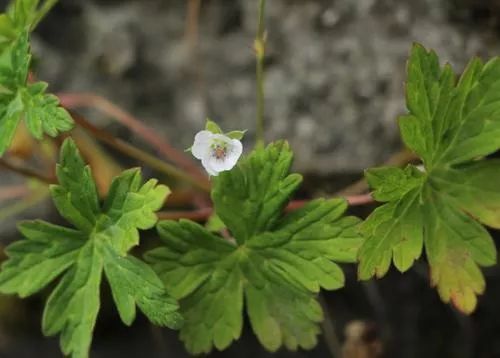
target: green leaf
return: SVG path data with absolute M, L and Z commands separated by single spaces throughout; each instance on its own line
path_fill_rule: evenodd
M 435 197 L 433 204 L 424 206 L 424 211 L 427 224 L 425 234 L 426 253 L 430 264 L 432 284 L 436 286 L 440 295 L 445 302 L 451 301 L 465 313 L 470 313 L 475 309 L 477 302 L 476 295 L 484 293 L 485 287 L 485 281 L 479 266 L 490 266 L 496 264 L 496 251 L 494 242 L 485 228 L 463 212 L 451 206 L 443 198 Z
M 215 342 L 217 348 L 223 349 L 240 336 L 242 327 L 242 310 L 243 300 L 241 275 L 237 270 L 236 247 L 221 239 L 194 222 L 182 220 L 180 222 L 166 221 L 160 222 L 157 227 L 164 246 L 147 253 L 146 260 L 151 263 L 154 269 L 167 286 L 168 290 L 175 298 L 180 299 L 181 311 L 186 320 L 181 332 L 181 338 L 186 344 L 187 349 L 194 354 L 209 352 Z
M 23 104 L 20 96 L 18 95 L 11 99 L 8 103 L 4 104 L 0 103 L 0 155 L 4 153 L 9 146 L 13 139 L 16 131 L 19 120 L 23 110 Z
M 13 0 L 9 8 L 7 13 L 14 23 L 17 30 L 18 29 L 24 30 L 30 28 L 37 15 L 39 0 Z
M 422 173 L 412 166 L 408 166 L 405 170 L 399 168 L 391 167 L 373 168 L 366 171 L 365 176 L 370 186 L 375 191 L 371 194 L 377 201 L 384 202 L 392 201 L 398 199 L 412 189 L 416 188 L 422 184 L 423 173 Z
M 41 82 L 29 85 L 27 91 L 23 92 L 25 110 L 25 122 L 28 129 L 35 138 L 40 139 L 44 133 L 55 138 L 60 132 L 69 131 L 73 126 L 73 120 L 67 111 L 59 105 L 59 99 L 53 95 L 44 93 L 48 84 Z
M 76 145 L 71 141 L 66 141 L 62 147 L 60 157 L 61 163 L 57 165 L 56 169 L 59 185 L 50 187 L 54 203 L 62 216 L 81 231 L 90 234 L 93 230 L 96 222 L 100 213 L 97 189 L 91 173 L 90 167 L 86 166 L 83 160 L 77 151 Z
M 155 263 L 154 268 L 164 281 L 168 281 L 169 291 L 177 298 L 184 298 L 192 292 L 209 277 L 220 261 L 234 252 L 235 247 L 226 241 L 222 240 L 217 236 L 209 232 L 201 226 L 190 221 L 182 220 L 178 223 L 173 221 L 162 221 L 157 226 L 160 237 L 167 246 L 152 250 L 147 255 L 148 260 Z
M 16 35 L 15 25 L 12 19 L 6 14 L 0 14 L 0 49 L 4 48 L 6 46 L 10 43 L 15 39 Z
M 367 279 L 374 275 L 381 277 L 387 272 L 392 261 L 399 270 L 403 272 L 409 269 L 420 256 L 424 244 L 431 271 L 431 280 L 445 302 L 452 301 L 457 308 L 468 313 L 474 310 L 477 303 L 477 295 L 484 291 L 485 282 L 479 266 L 492 266 L 496 261 L 496 250 L 489 234 L 479 223 L 500 229 L 500 161 L 484 158 L 500 148 L 500 58 L 494 58 L 484 65 L 480 59 L 473 59 L 458 80 L 449 65 L 441 67 L 435 52 L 429 52 L 419 45 L 414 45 L 408 65 L 407 102 L 409 113 L 399 120 L 402 137 L 407 146 L 420 156 L 424 164 L 423 171 L 411 165 L 404 170 L 393 168 L 381 168 L 367 171 L 366 177 L 374 190 L 374 199 L 387 203 L 375 210 L 361 227 L 366 240 L 359 252 L 359 278 Z
M 408 64 L 407 105 L 411 115 L 403 117 L 401 127 L 403 138 L 408 146 L 422 157 L 428 171 L 435 166 L 443 166 L 462 163 L 490 154 L 500 148 L 500 139 L 486 142 L 486 138 L 491 139 L 490 131 L 500 129 L 500 58 L 495 58 L 484 64 L 477 58 L 471 61 L 458 81 L 449 65 L 441 69 L 435 52 L 427 52 L 421 45 L 415 45 Z M 470 153 L 463 151 L 463 145 L 471 146 L 471 141 L 475 149 Z
M 122 320 L 125 324 L 129 325 L 135 320 L 135 306 L 137 305 L 152 322 L 157 325 L 179 328 L 183 319 L 178 312 L 178 306 L 177 301 L 167 294 L 163 284 L 151 267 L 139 260 L 131 256 L 124 256 L 120 255 L 109 246 L 105 248 L 105 254 L 106 260 L 104 265 L 104 269 L 112 290 L 113 296 Z
M 0 156 L 4 153 L 12 141 L 17 127 L 24 110 L 24 105 L 21 93 L 17 91 L 19 87 L 24 86 L 27 78 L 30 59 L 29 50 L 28 36 L 27 32 L 23 32 L 18 38 L 7 47 L 7 49 L 0 53 L 0 85 L 2 89 L 0 92 Z
M 46 6 L 48 2 L 52 2 L 52 0 L 45 0 L 43 5 L 39 7 L 40 0 L 12 0 L 8 6 L 5 13 L 0 14 L 0 53 L 4 52 L 6 48 L 14 42 L 20 37 L 27 36 L 30 31 L 34 29 L 35 22 L 41 19 L 41 17 L 47 12 L 41 8 Z
M 157 221 L 156 211 L 162 208 L 164 202 L 170 191 L 165 185 L 157 185 L 157 179 L 152 179 L 143 184 L 139 168 L 126 171 L 112 182 L 107 198 L 102 208 L 107 214 L 105 218 L 99 226 L 103 225 L 101 234 L 106 237 L 119 236 L 122 240 L 113 240 L 112 244 L 118 252 L 125 253 L 135 246 L 139 244 L 139 233 L 137 229 L 145 230 L 154 227 Z
M 14 27 L 18 30 L 23 30 L 28 29 L 32 31 L 43 17 L 47 15 L 47 11 L 58 1 L 50 0 L 13 0 L 7 10 L 7 14 L 11 19 L 14 24 Z
M 309 349 L 315 346 L 320 329 L 318 324 L 324 316 L 315 296 L 321 288 L 333 290 L 344 286 L 344 275 L 336 262 L 355 262 L 362 241 L 358 234 L 358 219 L 343 216 L 347 206 L 345 200 L 315 200 L 300 209 L 285 215 L 282 209 L 300 181 L 300 175 L 288 175 L 292 155 L 286 143 L 280 142 L 255 151 L 239 163 L 237 168 L 218 177 L 213 192 L 217 212 L 233 234 L 237 245 L 188 220 L 160 222 L 157 226 L 163 246 L 146 253 L 146 259 L 162 279 L 172 295 L 180 300 L 181 312 L 186 320 L 180 335 L 190 353 L 209 353 L 213 347 L 223 350 L 240 337 L 242 329 L 244 303 L 254 332 L 263 346 L 270 351 L 275 351 L 283 345 L 293 350 L 299 347 Z
M 380 278 L 386 274 L 392 259 L 396 267 L 402 272 L 406 272 L 421 255 L 423 242 L 422 221 L 422 216 L 419 204 L 419 189 L 414 189 L 405 194 L 400 200 L 389 203 L 376 209 L 362 226 L 362 233 L 368 238 L 359 252 L 360 261 L 358 268 L 359 279 L 365 280 L 374 275 Z
M 20 32 L 12 43 L 11 43 L 1 52 L 0 59 L 0 78 L 2 86 L 8 89 L 13 93 L 17 92 L 17 88 L 24 88 L 28 76 L 31 59 L 29 39 L 29 35 L 27 31 Z
M 249 318 L 254 331 L 262 345 L 269 351 L 276 352 L 283 344 L 289 349 L 294 351 L 298 348 L 313 349 L 317 343 L 317 336 L 320 332 L 319 324 L 323 319 L 323 311 L 316 298 L 299 290 L 295 290 L 288 286 L 276 282 L 272 284 L 268 283 L 258 287 L 249 283 L 245 291 L 245 297 Z
M 126 325 L 130 325 L 134 319 L 137 305 L 153 323 L 174 328 L 179 328 L 182 322 L 176 301 L 168 294 L 160 279 L 149 266 L 128 254 L 129 249 L 138 244 L 140 230 L 148 229 L 156 225 L 155 211 L 160 209 L 169 191 L 154 180 L 143 183 L 138 169 L 129 170 L 114 179 L 108 196 L 102 208 L 99 202 L 96 187 L 89 167 L 85 165 L 73 141 L 69 139 L 64 142 L 61 151 L 61 162 L 57 168 L 59 184 L 51 187 L 52 197 L 59 211 L 77 229 L 71 229 L 39 221 L 27 222 L 20 225 L 20 231 L 26 239 L 11 244 L 6 250 L 9 259 L 3 263 L 0 275 L 0 292 L 10 294 L 16 293 L 22 297 L 36 293 L 58 277 L 63 276 L 46 303 L 43 319 L 43 332 L 47 335 L 61 334 L 61 347 L 64 354 L 76 357 L 87 357 L 100 304 L 99 291 L 104 272 L 109 282 L 120 316 Z
M 47 83 L 39 82 L 32 84 L 26 85 L 31 58 L 29 47 L 28 31 L 23 31 L 19 37 L 9 46 L 3 52 L 0 56 L 0 85 L 4 93 L 0 94 L 0 156 L 4 153 L 11 143 L 20 120 L 24 116 L 26 125 L 29 131 L 35 138 L 40 139 L 45 134 L 55 137 L 61 132 L 70 130 L 73 126 L 73 120 L 67 111 L 59 105 L 59 100 L 54 96 L 46 93 Z
M 76 357 L 87 357 L 90 346 L 100 304 L 100 284 L 102 272 L 103 261 L 96 247 L 96 242 L 89 240 L 80 251 L 76 260 L 66 273 L 48 299 L 43 315 L 42 328 L 44 335 L 51 336 L 61 332 L 60 342 L 62 353 Z
M 28 240 L 21 240 L 8 246 L 6 253 L 11 259 L 5 262 L 0 275 L 0 284 L 3 293 L 17 293 L 23 298 L 39 291 L 72 265 L 78 255 L 79 251 L 85 243 L 85 236 L 78 231 L 58 226 L 42 221 L 20 223 L 19 229 Z
M 243 324 L 242 316 L 243 298 L 243 284 L 235 263 L 235 257 L 230 257 L 226 260 L 221 261 L 204 284 L 181 302 L 181 313 L 185 318 L 186 322 L 180 333 L 181 340 L 185 342 L 186 347 L 191 354 L 208 353 L 214 344 L 219 351 L 227 348 L 232 342 L 240 336 Z
M 447 170 L 436 170 L 431 179 L 433 186 L 451 202 L 474 218 L 484 224 L 500 230 L 500 194 L 498 182 L 500 179 L 500 160 L 496 159 L 469 163 L 458 168 L 450 168 Z
M 252 236 L 269 230 L 275 223 L 280 216 L 284 207 L 288 202 L 292 193 L 296 190 L 302 180 L 301 176 L 297 174 L 288 174 L 293 157 L 287 142 L 278 142 L 265 149 L 257 150 L 250 156 L 240 161 L 239 165 L 230 171 L 221 173 L 213 179 L 212 199 L 217 213 L 233 234 L 239 243 L 243 243 Z

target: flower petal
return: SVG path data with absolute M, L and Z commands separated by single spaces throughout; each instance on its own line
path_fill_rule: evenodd
M 202 164 L 207 172 L 212 176 L 217 176 L 220 172 L 232 169 L 236 164 L 242 153 L 242 144 L 239 140 L 231 138 L 222 134 L 215 134 L 209 131 L 205 130 L 197 133 L 191 150 L 194 156 L 202 161 Z M 214 152 L 214 147 L 223 147 L 225 151 L 224 156 L 217 158 Z
M 223 134 L 212 134 L 212 137 L 214 141 L 217 141 L 225 143 L 230 143 L 231 139 L 225 135 Z
M 218 159 L 212 156 L 209 161 L 211 167 L 215 170 L 219 172 L 231 170 L 236 164 L 242 153 L 242 145 L 240 141 L 236 140 L 230 140 L 227 146 L 226 157 L 223 159 Z
M 211 161 L 212 157 L 210 152 L 208 152 L 201 160 L 203 166 L 210 176 L 218 176 L 219 172 L 212 168 L 212 164 Z
M 217 172 L 218 173 L 226 170 L 225 167 L 225 160 L 221 159 L 218 159 L 212 156 L 210 156 L 207 162 L 208 165 L 212 170 Z
M 204 130 L 197 133 L 195 137 L 193 147 L 192 145 L 191 151 L 194 157 L 201 160 L 210 152 L 210 146 L 213 140 L 214 134 L 209 131 Z
M 241 141 L 240 141 L 236 139 L 232 139 L 229 146 L 226 158 L 226 161 L 229 168 L 227 170 L 231 169 L 234 167 L 241 156 L 243 151 L 243 147 Z

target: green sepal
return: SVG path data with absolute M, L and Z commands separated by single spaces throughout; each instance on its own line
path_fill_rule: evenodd
M 220 127 L 213 121 L 209 119 L 207 119 L 205 129 L 206 130 L 214 134 L 223 134 L 223 133 Z
M 232 139 L 241 140 L 242 140 L 247 131 L 248 130 L 243 130 L 245 131 L 232 131 L 224 134 L 227 136 Z

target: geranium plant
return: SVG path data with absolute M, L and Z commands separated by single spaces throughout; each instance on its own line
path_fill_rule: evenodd
M 202 202 L 210 198 L 213 205 L 190 212 L 161 211 L 171 190 L 154 178 L 143 182 L 140 169 L 130 169 L 116 174 L 109 185 L 100 186 L 77 146 L 78 138 L 50 141 L 61 146 L 55 178 L 2 158 L 3 166 L 34 179 L 38 184 L 49 188 L 54 206 L 68 224 L 58 225 L 40 220 L 21 222 L 18 226 L 22 238 L 8 246 L 0 274 L 0 292 L 27 297 L 52 286 L 42 317 L 43 334 L 50 336 L 59 334 L 62 353 L 76 357 L 88 357 L 100 304 L 101 282 L 107 282 L 121 320 L 129 326 L 135 319 L 137 307 L 153 324 L 181 330 L 179 334 L 189 352 L 196 354 L 225 349 L 241 336 L 245 313 L 258 340 L 268 350 L 314 348 L 324 315 L 318 296 L 321 290 L 339 290 L 346 280 L 339 263 L 357 264 L 360 280 L 385 276 L 392 263 L 400 272 L 406 272 L 425 251 L 430 270 L 430 280 L 444 302 L 452 302 L 462 313 L 471 313 L 478 304 L 477 296 L 485 291 L 486 283 L 480 267 L 496 265 L 496 248 L 486 227 L 500 228 L 500 161 L 487 157 L 500 148 L 500 60 L 496 58 L 485 63 L 474 58 L 459 77 L 449 65 L 441 66 L 436 53 L 414 44 L 408 61 L 406 91 L 408 112 L 398 120 L 403 141 L 417 158 L 405 167 L 383 167 L 366 170 L 366 179 L 373 191 L 357 197 L 320 198 L 304 202 L 291 200 L 301 183 L 302 175 L 290 173 L 294 153 L 286 141 L 279 140 L 264 146 L 264 63 L 266 44 L 264 21 L 265 1 L 259 0 L 259 20 L 255 49 L 257 61 L 257 144 L 243 155 L 243 131 L 223 132 L 216 123 L 208 119 L 206 128 L 196 134 L 189 152 L 200 161 L 206 173 L 182 152 L 171 147 L 148 128 L 134 122 L 134 128 L 149 139 L 170 162 L 124 142 L 61 105 L 65 102 L 48 92 L 46 83 L 35 81 L 31 71 L 30 34 L 56 1 L 14 0 L 0 17 L 0 156 L 7 152 L 21 123 L 36 140 L 76 136 L 72 126 L 83 128 L 95 137 L 143 164 L 193 187 Z M 158 243 L 141 258 L 131 253 L 131 249 L 139 245 L 142 231 L 156 227 Z M 348 204 L 382 202 L 365 220 L 345 215 Z

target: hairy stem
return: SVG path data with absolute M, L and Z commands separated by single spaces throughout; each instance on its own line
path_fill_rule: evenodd
M 165 162 L 150 154 L 126 142 L 115 137 L 107 132 L 96 127 L 81 116 L 74 113 L 71 113 L 76 123 L 101 141 L 132 158 L 133 158 L 167 175 L 189 183 L 201 191 L 208 192 L 210 191 L 210 187 L 206 182 L 202 182 L 170 164 Z
M 254 47 L 256 55 L 256 82 L 257 87 L 256 96 L 257 100 L 256 117 L 256 133 L 257 145 L 260 146 L 264 145 L 264 127 L 265 105 L 265 93 L 264 84 L 265 78 L 264 67 L 264 63 L 266 48 L 265 19 L 265 10 L 266 0 L 259 0 L 258 23 L 257 35 L 254 43 Z

